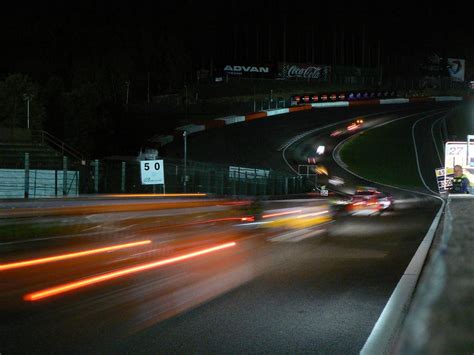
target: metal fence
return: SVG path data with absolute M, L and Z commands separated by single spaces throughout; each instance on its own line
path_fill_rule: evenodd
M 187 177 L 185 180 L 185 169 L 183 160 L 164 158 L 164 171 L 165 185 L 141 185 L 140 161 L 104 160 L 78 161 L 63 157 L 62 162 L 43 164 L 45 163 L 31 158 L 27 152 L 24 159 L 13 167 L 0 167 L 0 198 L 74 196 L 81 194 L 122 193 L 206 193 L 220 195 L 280 195 L 302 193 L 313 190 L 315 186 L 314 178 L 303 176 L 296 176 L 288 173 L 267 169 L 248 167 L 243 167 L 192 161 L 187 161 L 186 172 Z

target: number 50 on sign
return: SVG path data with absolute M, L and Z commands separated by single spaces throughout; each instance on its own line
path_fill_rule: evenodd
M 147 185 L 164 184 L 164 167 L 163 160 L 147 160 L 145 161 L 140 161 L 141 169 L 141 181 L 143 185 Z

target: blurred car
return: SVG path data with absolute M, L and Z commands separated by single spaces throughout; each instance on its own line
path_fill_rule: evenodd
M 334 130 L 330 135 L 332 137 L 336 137 L 348 132 L 350 132 L 358 129 L 362 126 L 364 122 L 363 118 L 358 118 L 358 119 L 350 123 L 346 128 L 338 129 Z
M 335 186 L 340 186 L 345 184 L 344 179 L 341 178 L 337 176 L 333 176 L 328 179 L 328 183 Z
M 394 209 L 394 200 L 392 195 L 386 192 L 381 192 L 375 189 L 358 189 L 352 197 L 348 202 L 345 209 L 348 214 L 355 215 L 369 215 L 380 214 L 386 211 L 390 211 Z
M 349 125 L 347 126 L 347 130 L 350 131 L 356 130 L 357 129 L 361 127 L 364 122 L 363 119 L 357 119 L 357 120 L 353 122 Z
M 332 137 L 336 137 L 344 133 L 344 130 L 340 129 L 336 129 L 338 130 L 333 131 L 330 136 Z
M 315 170 L 313 171 L 319 175 L 326 175 L 326 176 L 328 175 L 328 171 L 326 167 L 322 165 L 316 165 L 314 169 Z

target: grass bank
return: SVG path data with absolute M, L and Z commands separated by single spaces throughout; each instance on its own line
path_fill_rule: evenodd
M 418 173 L 411 133 L 412 120 L 400 120 L 368 131 L 361 134 L 345 143 L 340 152 L 341 159 L 348 165 L 350 170 L 365 178 L 382 183 L 407 188 L 419 187 L 423 186 Z

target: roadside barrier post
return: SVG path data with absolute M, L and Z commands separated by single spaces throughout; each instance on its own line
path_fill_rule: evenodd
M 67 194 L 67 172 L 68 166 L 67 168 L 68 163 L 67 156 L 63 156 L 63 192 L 63 196 L 66 196 Z
M 29 198 L 29 153 L 25 153 L 24 164 L 24 171 L 25 175 L 24 180 L 24 198 L 27 199 Z

